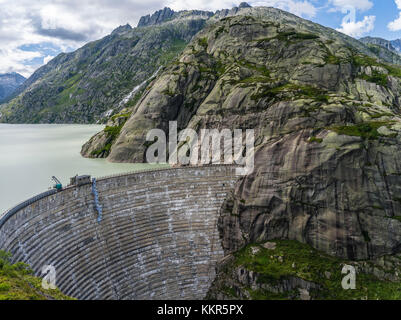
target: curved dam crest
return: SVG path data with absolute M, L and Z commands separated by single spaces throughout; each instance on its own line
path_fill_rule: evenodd
M 40 276 L 43 265 L 53 265 L 56 270 L 56 285 L 66 294 L 79 299 L 203 299 L 215 275 L 215 264 L 224 256 L 217 226 L 220 209 L 227 195 L 233 188 L 238 178 L 235 174 L 235 166 L 213 165 L 201 167 L 185 167 L 134 173 L 112 177 L 97 179 L 97 188 L 103 212 L 101 223 L 97 222 L 98 215 L 91 184 L 69 187 L 60 192 L 42 198 L 7 217 L 0 229 L 0 248 L 13 254 L 13 261 L 22 261 L 30 264 L 36 275 Z

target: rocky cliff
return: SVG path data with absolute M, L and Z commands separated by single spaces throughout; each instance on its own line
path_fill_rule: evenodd
M 401 59 L 400 52 L 401 54 L 400 40 L 395 40 L 391 41 L 380 38 L 374 37 L 364 37 L 359 40 L 368 46 L 371 51 L 380 58 L 386 61 L 397 64 L 401 64 Z
M 373 45 L 383 47 L 395 53 L 400 54 L 401 54 L 401 39 L 389 40 L 377 37 L 371 37 L 367 36 L 369 37 L 364 37 L 360 39 L 359 40 L 364 43 L 371 45 Z
M 223 246 L 227 255 L 253 243 L 261 243 L 275 239 L 287 239 L 301 242 L 329 255 L 348 260 L 374 260 L 386 255 L 399 253 L 401 246 L 401 161 L 401 121 L 400 116 L 401 68 L 385 62 L 362 43 L 332 30 L 272 8 L 248 8 L 235 15 L 221 19 L 203 29 L 187 47 L 178 59 L 159 75 L 135 106 L 110 147 L 109 160 L 122 162 L 143 161 L 146 148 L 145 133 L 154 127 L 168 130 L 168 121 L 177 120 L 179 128 L 193 128 L 198 131 L 202 128 L 255 128 L 256 139 L 255 171 L 241 180 L 225 204 L 219 223 Z

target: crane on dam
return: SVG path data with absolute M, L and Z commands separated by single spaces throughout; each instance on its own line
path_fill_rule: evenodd
M 52 187 L 58 191 L 61 191 L 63 187 L 62 188 L 62 184 L 59 179 L 58 179 L 54 176 L 52 176 L 52 179 L 55 183 L 56 184 Z

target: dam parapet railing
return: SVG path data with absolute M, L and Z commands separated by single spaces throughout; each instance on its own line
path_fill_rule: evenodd
M 232 168 L 236 168 L 240 166 L 233 164 L 207 164 L 209 165 L 195 166 L 186 166 L 166 167 L 150 169 L 145 169 L 123 173 L 112 175 L 105 176 L 96 178 L 97 181 L 101 181 L 109 179 L 122 177 L 129 176 L 137 174 L 149 173 L 153 173 L 173 171 L 189 169 L 193 169 L 214 168 L 219 167 Z
M 225 164 L 207 164 L 209 165 L 197 166 L 188 166 L 172 167 L 168 167 L 149 169 L 145 169 L 123 173 L 96 178 L 97 181 L 103 181 L 105 180 L 123 177 L 142 174 L 147 173 L 155 173 L 173 171 L 189 169 L 199 169 L 211 167 L 215 168 L 216 167 L 236 168 L 239 165 Z M 60 191 L 54 189 L 41 193 L 26 200 L 7 210 L 2 214 L 0 214 L 0 230 L 6 222 L 15 214 L 36 202 L 50 196 L 64 191 L 73 188 L 78 187 L 74 185 L 70 185 L 65 187 Z
M 5 222 L 15 214 L 21 210 L 36 202 L 49 196 L 53 195 L 57 193 L 57 190 L 53 189 L 54 190 L 49 190 L 40 194 L 37 195 L 22 202 L 10 209 L 6 211 L 1 215 L 0 216 L 0 230 L 5 223 Z

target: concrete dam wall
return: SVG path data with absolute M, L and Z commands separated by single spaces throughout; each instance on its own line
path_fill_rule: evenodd
M 197 168 L 186 167 L 135 173 L 107 178 L 98 179 L 96 185 L 102 210 L 102 217 L 99 223 L 91 184 L 69 187 L 60 192 L 48 195 L 17 211 L 3 219 L 0 229 L 0 248 L 12 253 L 14 261 L 22 261 L 30 264 L 36 275 L 41 276 L 42 266 L 51 265 L 56 269 L 56 284 L 65 294 L 81 299 L 203 299 L 214 277 L 216 262 L 223 257 L 217 226 L 217 220 L 221 206 L 227 194 L 233 187 L 237 179 L 234 166 L 206 166 Z

